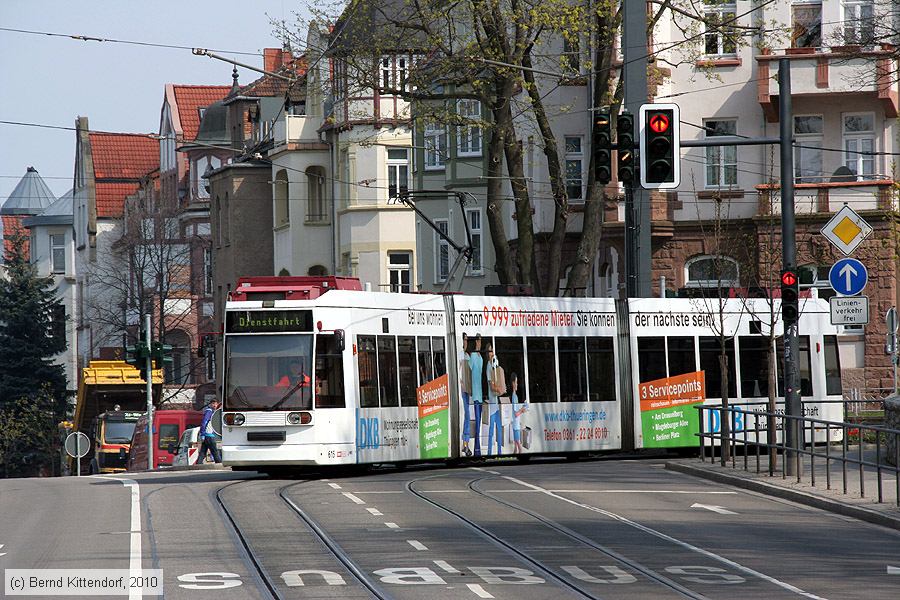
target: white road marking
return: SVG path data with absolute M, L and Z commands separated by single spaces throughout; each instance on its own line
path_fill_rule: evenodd
M 888 566 L 887 567 L 887 574 L 900 575 L 900 567 Z
M 328 483 L 328 485 L 334 489 L 342 489 L 342 488 L 339 484 L 333 483 Z
M 6 555 L 5 551 L 4 553 L 0 553 L 0 556 L 2 556 Z M 2 549 L 4 545 L 2 544 L 0 544 L 0 549 Z
M 560 500 L 596 513 L 602 514 L 612 519 L 669 542 L 721 562 L 745 573 L 762 579 L 782 588 L 813 600 L 827 600 L 821 597 L 769 576 L 709 551 L 672 537 L 668 535 L 609 511 L 560 496 L 546 489 L 509 476 L 503 476 L 508 480 L 518 484 L 541 492 Z
M 429 549 L 426 546 L 420 542 L 416 540 L 407 540 L 407 541 L 411 546 L 417 550 L 421 551 L 425 551 Z
M 501 475 L 501 473 L 496 471 L 490 470 L 489 470 L 486 472 L 497 475 Z
M 397 529 L 400 527 L 395 523 L 393 522 L 386 522 L 384 523 L 388 528 Z
M 382 491 L 359 491 L 359 490 L 354 493 L 359 494 L 402 494 L 406 492 L 400 490 Z
M 375 508 L 367 508 L 366 510 L 372 514 L 374 516 L 383 516 L 382 512 Z
M 443 560 L 434 560 L 433 563 L 445 571 L 449 573 L 457 574 L 461 574 L 461 571 L 453 567 L 447 562 Z
M 476 595 L 481 598 L 494 598 L 494 596 L 487 592 L 481 585 L 477 584 L 467 584 L 467 587 Z
M 366 504 L 363 500 L 351 493 L 344 492 L 342 495 L 343 495 L 352 501 L 357 504 Z
M 557 493 L 609 494 L 673 494 L 696 495 L 737 495 L 739 492 L 731 491 L 702 491 L 680 490 L 642 490 L 620 489 L 601 490 L 583 489 L 551 489 L 550 492 Z M 492 488 L 491 493 L 542 493 L 538 490 L 524 489 L 507 489 L 493 490 Z M 468 492 L 468 490 L 434 490 L 434 493 L 463 493 Z
M 141 563 L 142 555 L 141 525 L 140 496 L 139 485 L 135 480 L 115 477 L 92 476 L 94 477 L 107 480 L 112 479 L 122 482 L 125 487 L 131 487 L 130 535 L 130 552 L 129 567 L 130 577 L 140 577 L 142 567 Z M 132 588 L 129 588 L 129 600 L 141 600 L 142 596 L 142 588 Z
M 726 514 L 734 515 L 739 514 L 720 506 L 703 504 L 697 503 L 691 504 L 691 508 L 700 508 L 704 509 L 721 514 Z

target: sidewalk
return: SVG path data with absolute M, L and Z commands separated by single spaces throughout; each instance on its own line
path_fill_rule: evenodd
M 809 456 L 803 457 L 801 482 L 797 482 L 796 476 L 786 478 L 782 476 L 782 456 L 778 457 L 777 469 L 772 477 L 768 473 L 768 456 L 760 456 L 760 472 L 757 473 L 756 455 L 747 456 L 747 468 L 745 472 L 743 454 L 737 454 L 733 469 L 730 460 L 727 467 L 721 467 L 719 457 L 702 461 L 698 458 L 682 459 L 667 461 L 667 469 L 758 492 L 899 530 L 900 526 L 900 509 L 897 505 L 897 481 L 893 471 L 882 470 L 882 503 L 878 502 L 877 470 L 866 466 L 863 474 L 864 498 L 860 494 L 860 480 L 859 465 L 847 463 L 847 494 L 843 493 L 842 467 L 840 461 L 831 460 L 831 489 L 827 488 L 825 458 L 815 457 L 815 487 L 811 482 Z M 875 445 L 864 445 L 863 457 L 866 462 L 875 462 Z M 858 458 L 858 446 L 851 446 L 848 456 Z

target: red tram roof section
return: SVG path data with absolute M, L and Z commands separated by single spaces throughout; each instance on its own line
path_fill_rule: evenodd
M 288 300 L 307 300 L 317 298 L 331 289 L 362 291 L 362 287 L 359 279 L 351 277 L 323 276 L 298 276 L 292 277 L 280 276 L 262 276 L 258 277 L 243 277 L 238 279 L 236 287 L 229 295 L 230 301 Z

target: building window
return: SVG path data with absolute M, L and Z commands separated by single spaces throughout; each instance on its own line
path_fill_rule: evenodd
M 381 92 L 384 94 L 393 87 L 392 74 L 392 62 L 391 57 L 382 57 L 381 62 Z
M 844 163 L 858 181 L 870 179 L 874 179 L 875 163 L 874 115 L 869 113 L 842 114 L 843 132 Z
M 211 248 L 204 248 L 204 294 L 208 296 L 213 293 L 213 253 Z
M 49 235 L 50 243 L 51 267 L 52 273 L 57 273 L 64 274 L 66 270 L 65 234 L 53 234 Z
M 564 140 L 565 148 L 566 186 L 569 200 L 583 200 L 583 161 L 582 136 L 566 136 Z
M 737 261 L 729 257 L 723 256 L 701 256 L 690 259 L 685 265 L 685 287 L 704 288 L 726 288 L 739 286 L 739 269 Z
M 325 185 L 325 171 L 323 167 L 319 166 L 313 166 L 306 169 L 308 192 L 308 206 L 307 221 L 314 222 L 320 222 L 327 221 L 328 216 L 326 208 Z
M 457 154 L 460 156 L 476 156 L 481 155 L 482 149 L 482 140 L 481 129 L 478 124 L 481 118 L 481 106 L 479 101 L 472 99 L 462 99 L 457 101 L 457 114 L 461 122 L 458 128 L 457 145 Z
M 821 28 L 822 22 L 821 18 L 822 8 L 821 2 L 810 2 L 806 0 L 795 0 L 791 8 L 792 14 L 792 26 L 791 47 L 796 48 L 817 48 L 822 45 Z
M 399 90 L 407 91 L 408 77 L 408 69 L 407 58 L 403 57 L 397 57 L 396 61 L 397 69 L 397 86 Z
M 442 282 L 447 280 L 449 276 L 450 266 L 450 244 L 435 231 L 435 247 L 437 251 L 435 255 L 435 272 L 437 281 Z M 438 230 L 444 235 L 449 236 L 449 221 L 446 219 L 435 219 L 435 224 Z
M 410 252 L 393 252 L 388 254 L 388 263 L 390 291 L 394 293 L 410 293 L 411 272 L 412 256 Z
M 563 72 L 567 75 L 578 75 L 581 73 L 580 62 L 580 44 L 577 34 L 572 34 L 563 37 L 563 49 L 562 64 Z
M 845 0 L 843 7 L 843 35 L 844 43 L 848 45 L 854 45 L 869 46 L 873 45 L 875 38 L 875 25 L 874 4 L 873 0 Z
M 424 136 L 424 148 L 425 158 L 424 162 L 426 170 L 433 169 L 444 169 L 445 161 L 447 146 L 447 137 L 445 129 L 443 125 L 438 123 L 429 123 L 425 125 Z
M 388 197 L 389 201 L 397 199 L 400 195 L 408 192 L 409 188 L 409 167 L 408 150 L 405 148 L 388 148 L 387 153 L 388 185 Z
M 731 2 L 723 2 L 719 0 L 705 0 L 704 16 L 705 20 L 705 54 L 710 55 L 735 55 L 737 50 L 735 29 L 733 23 L 735 16 L 735 4 Z
M 706 148 L 706 187 L 714 187 L 733 186 L 737 184 L 737 146 L 712 146 Z M 705 137 L 728 136 L 736 136 L 736 120 L 704 120 Z
M 824 123 L 822 115 L 794 116 L 794 126 L 793 130 L 795 141 L 794 172 L 796 183 L 813 183 L 822 181 L 823 177 L 822 152 L 822 138 Z
M 276 228 L 289 224 L 290 220 L 290 208 L 289 203 L 290 187 L 286 171 L 280 170 L 277 174 L 273 183 L 273 194 L 275 207 L 274 224 Z
M 472 261 L 469 266 L 468 270 L 468 274 L 473 275 L 479 275 L 483 274 L 483 239 L 482 216 L 480 209 L 467 209 L 466 214 L 472 241 Z

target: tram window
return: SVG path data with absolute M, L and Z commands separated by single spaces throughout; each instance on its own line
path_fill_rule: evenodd
M 670 377 L 683 374 L 696 372 L 695 350 L 694 337 L 667 337 L 668 375 Z
M 343 357 L 334 334 L 317 335 L 315 375 L 316 408 L 343 408 L 345 404 L 343 365 Z
M 411 336 L 399 336 L 397 340 L 398 354 L 400 389 L 400 400 L 401 406 L 417 406 L 416 391 L 417 384 L 416 367 L 416 355 L 415 338 Z
M 377 336 L 378 356 L 379 389 L 380 407 L 396 407 L 398 404 L 398 392 L 396 342 L 394 336 L 385 335 L 387 336 Z
M 826 382 L 826 395 L 841 395 L 843 390 L 842 387 L 841 377 L 840 358 L 838 348 L 837 336 L 833 335 L 826 335 L 824 338 L 824 351 Z
M 494 342 L 495 357 L 497 357 L 499 364 L 504 370 L 507 382 L 507 396 L 511 391 L 509 387 L 510 375 L 516 372 L 519 382 L 517 392 L 518 402 L 525 402 L 527 397 L 526 389 L 525 368 L 525 358 L 523 344 L 523 338 L 519 337 L 495 337 Z
M 813 393 L 811 375 L 810 336 L 799 336 L 799 362 L 798 366 L 800 378 L 800 393 L 801 397 L 811 397 Z M 784 377 L 783 373 L 784 357 L 784 341 L 783 337 L 779 337 L 776 341 L 776 350 L 777 360 L 776 364 L 778 380 L 778 395 L 784 397 Z
M 573 338 L 560 337 L 558 340 L 560 373 L 560 383 L 561 401 L 566 402 L 582 402 L 587 401 L 587 383 L 585 347 L 585 341 L 583 337 Z
M 589 383 L 589 401 L 615 401 L 617 397 L 616 392 L 615 361 L 613 347 L 613 337 L 587 337 L 587 352 Z
M 665 341 L 664 337 L 639 337 L 637 341 L 638 343 L 638 365 L 639 381 L 643 383 L 660 379 L 666 378 Z
M 359 336 L 357 343 L 359 377 L 360 407 L 365 408 L 379 407 L 378 393 L 378 378 L 376 346 L 374 336 Z
M 719 336 L 699 337 L 700 369 L 705 372 L 706 398 L 721 398 L 722 374 L 720 364 L 721 345 Z M 733 338 L 725 338 L 725 353 L 728 363 L 728 396 L 734 399 L 737 395 L 736 389 L 737 387 L 736 378 L 734 342 Z
M 550 337 L 527 337 L 527 344 L 530 402 L 556 402 L 556 360 L 554 345 L 554 339 Z
M 417 337 L 419 379 L 419 386 L 434 379 L 433 374 L 433 365 L 431 351 L 431 341 L 429 337 Z
M 437 378 L 447 373 L 446 364 L 446 356 L 445 351 L 444 338 L 440 337 L 432 337 L 432 345 L 434 364 L 434 377 Z
M 767 351 L 769 347 L 769 338 L 765 336 L 739 336 L 738 342 L 741 366 L 740 370 L 741 388 L 741 397 L 746 398 L 767 398 L 769 389 L 769 356 Z

